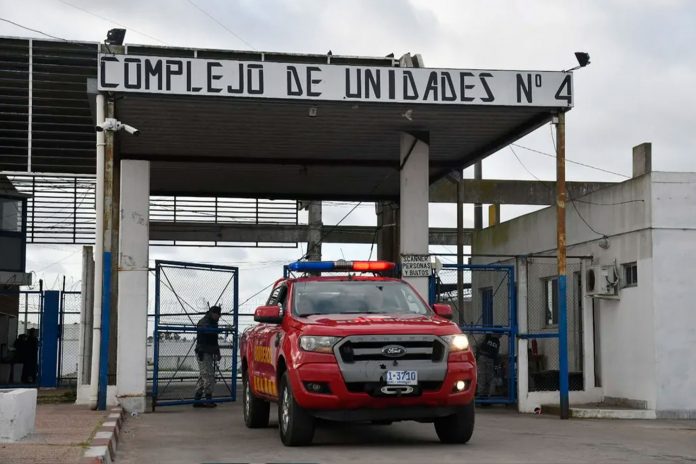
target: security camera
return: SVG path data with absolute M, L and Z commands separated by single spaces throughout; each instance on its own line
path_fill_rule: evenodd
M 96 132 L 111 131 L 116 132 L 122 130 L 124 130 L 130 134 L 136 136 L 140 135 L 140 131 L 132 126 L 124 124 L 117 120 L 113 118 L 106 118 L 102 123 L 97 125 L 95 128 Z
M 119 127 L 120 123 L 116 119 L 112 118 L 106 118 L 102 123 L 98 124 L 95 128 L 96 132 L 111 131 L 116 131 L 120 129 Z
M 127 124 L 120 124 L 120 129 L 124 130 L 128 133 L 132 135 L 137 136 L 140 134 L 140 131 L 136 128 Z

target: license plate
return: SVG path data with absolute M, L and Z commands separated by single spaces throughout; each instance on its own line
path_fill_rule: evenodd
M 418 385 L 417 371 L 400 371 L 391 370 L 386 372 L 386 381 L 387 385 Z

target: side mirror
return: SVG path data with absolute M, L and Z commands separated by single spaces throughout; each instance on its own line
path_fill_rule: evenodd
M 256 309 L 254 315 L 254 321 L 262 323 L 279 324 L 282 322 L 282 317 L 279 305 L 275 305 L 273 306 L 261 306 Z
M 451 306 L 446 304 L 433 304 L 433 309 L 436 314 L 441 317 L 447 319 L 451 320 L 453 316 L 453 312 Z

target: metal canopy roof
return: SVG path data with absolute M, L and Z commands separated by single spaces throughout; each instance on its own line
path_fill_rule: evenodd
M 406 130 L 430 141 L 431 181 L 475 162 L 549 121 L 553 113 L 569 109 L 556 106 L 478 106 L 420 103 L 320 101 L 114 92 L 116 118 L 141 130 L 139 137 L 118 133 L 116 152 L 124 158 L 151 160 L 152 194 L 283 198 L 360 199 L 397 199 L 399 192 L 399 134 Z M 0 75 L 0 170 L 42 173 L 93 174 L 95 169 L 94 131 L 89 105 L 95 99 L 87 93 L 86 81 L 99 75 L 98 44 L 15 38 L 0 38 L 0 60 L 5 66 Z M 401 69 L 394 57 L 358 57 L 213 50 L 129 45 L 108 50 L 135 56 L 211 60 L 236 60 L 248 63 L 296 63 L 321 66 L 331 65 Z
M 153 160 L 151 186 L 153 193 L 164 194 L 263 196 L 274 198 L 371 199 L 397 198 L 399 194 L 399 138 L 402 130 L 428 137 L 430 148 L 431 179 L 436 180 L 452 170 L 470 165 L 548 121 L 556 109 L 532 107 L 465 107 L 425 105 L 234 99 L 229 98 L 125 94 L 116 99 L 116 114 L 119 119 L 140 129 L 139 137 L 118 133 L 118 149 L 123 158 Z M 316 117 L 309 116 L 311 108 L 316 108 Z

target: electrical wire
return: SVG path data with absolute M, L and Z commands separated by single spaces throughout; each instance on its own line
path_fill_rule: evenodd
M 372 256 L 377 236 L 382 226 L 378 226 L 375 228 L 375 232 L 373 236 L 370 248 L 369 256 L 368 257 L 368 261 L 370 261 Z
M 308 245 L 308 251 L 297 261 L 300 261 L 307 258 L 317 247 L 321 245 L 324 239 L 334 231 L 335 231 L 342 222 L 356 210 L 362 202 L 359 202 L 330 229 L 324 234 L 322 234 L 318 242 L 314 243 L 310 248 Z
M 627 204 L 634 203 L 644 203 L 644 199 L 637 199 L 606 203 L 600 202 L 594 202 L 586 200 L 573 198 L 569 196 L 572 201 L 580 203 L 601 206 L 614 206 Z M 550 189 L 554 188 L 549 186 L 545 184 L 552 184 L 552 181 L 544 181 L 540 179 L 536 176 L 526 167 L 512 147 L 509 147 L 515 156 L 522 167 L 533 177 L 543 185 L 544 185 Z M 555 195 L 555 188 L 554 193 Z
M 189 3 L 201 12 L 228 32 L 246 45 L 253 50 L 256 50 L 256 48 L 220 21 L 201 7 L 199 6 L 191 0 L 187 0 L 188 4 Z
M 11 24 L 23 29 L 42 35 L 53 39 L 62 41 L 67 42 L 72 42 L 68 40 L 57 36 L 56 36 L 43 32 L 39 30 L 28 27 L 8 19 L 0 17 L 0 21 L 3 21 Z
M 620 173 L 591 165 L 566 158 L 566 162 L 588 168 L 607 173 L 629 179 L 632 177 Z M 523 149 L 545 156 L 549 157 L 556 158 L 556 155 L 550 154 L 539 150 L 524 146 L 519 144 L 514 143 L 509 146 L 514 146 Z
M 83 250 L 79 247 L 76 251 L 46 266 L 45 266 L 37 271 L 34 272 L 37 274 L 49 268 L 66 260 L 72 257 L 78 253 L 82 251 Z
M 134 28 L 125 25 L 107 17 L 98 14 L 90 11 L 82 7 L 75 5 L 64 0 L 57 0 L 62 3 L 73 8 L 81 11 L 85 13 L 103 20 L 125 28 L 130 31 L 134 32 L 138 34 L 156 41 L 163 45 L 168 45 L 166 42 L 156 37 L 146 33 L 139 31 Z
M 275 284 L 275 280 L 266 286 L 249 297 L 237 306 L 240 307 L 247 303 L 252 299 L 262 293 Z
M 320 236 L 320 240 L 311 246 L 313 247 L 308 247 L 307 253 L 306 253 L 297 261 L 300 261 L 307 258 L 312 251 L 318 246 L 320 246 L 325 238 L 337 229 L 339 225 L 359 207 L 364 201 L 360 201 L 330 229 Z M 403 163 L 397 172 L 397 170 L 388 172 L 384 177 L 377 182 L 375 184 L 367 193 L 368 196 L 378 190 L 388 179 L 401 170 Z M 408 159 L 416 144 L 415 142 L 411 147 L 405 158 Z
M 577 207 L 573 198 L 568 194 L 568 198 L 575 210 L 578 216 L 581 220 L 592 232 L 605 238 L 607 237 L 607 235 L 597 231 L 596 229 L 592 227 L 589 223 L 582 215 Z M 529 174 L 543 185 L 551 190 L 555 195 L 555 189 L 546 185 L 546 183 L 540 179 L 529 170 L 519 157 L 510 144 L 510 149 L 520 164 Z

